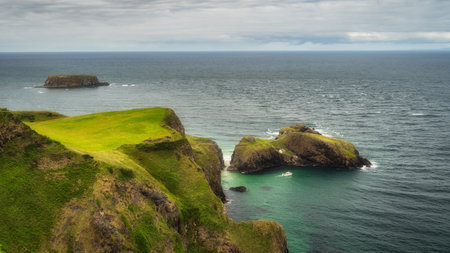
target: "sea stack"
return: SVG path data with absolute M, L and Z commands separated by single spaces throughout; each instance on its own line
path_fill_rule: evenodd
M 110 84 L 106 82 L 100 82 L 96 76 L 92 75 L 53 75 L 48 77 L 43 86 L 38 86 L 38 88 L 69 88 L 90 87 L 107 86 Z
M 235 148 L 228 171 L 237 171 L 245 174 L 259 172 L 266 169 L 284 166 L 307 167 L 335 168 L 340 169 L 353 169 L 371 165 L 370 161 L 360 155 L 357 149 L 349 142 L 340 139 L 324 136 L 312 129 L 303 125 L 295 125 L 280 130 L 279 134 L 275 140 L 260 139 L 248 136 L 243 138 Z

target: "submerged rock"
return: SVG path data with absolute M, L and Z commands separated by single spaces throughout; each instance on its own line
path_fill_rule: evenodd
M 229 190 L 234 191 L 240 192 L 244 192 L 248 190 L 247 189 L 245 186 L 238 186 L 236 187 L 230 187 Z
M 48 77 L 43 86 L 38 86 L 38 88 L 67 88 L 88 87 L 107 86 L 110 84 L 106 82 L 100 82 L 96 76 L 90 75 L 53 75 Z
M 235 148 L 230 165 L 228 170 L 244 173 L 252 173 L 261 171 L 265 169 L 283 166 L 310 167 L 339 168 L 343 168 L 347 169 L 354 168 L 360 168 L 364 166 L 369 166 L 372 164 L 365 158 L 360 156 L 354 145 L 346 141 L 321 135 L 320 133 L 303 125 L 295 125 L 280 130 L 279 134 L 275 140 L 269 140 L 250 137 L 244 137 Z

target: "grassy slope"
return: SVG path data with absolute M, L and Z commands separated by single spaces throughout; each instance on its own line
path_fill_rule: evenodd
M 3 208 L 0 208 L 0 242 L 4 250 L 10 252 L 37 251 L 41 243 L 48 240 L 51 234 L 50 230 L 55 224 L 60 209 L 71 199 L 81 196 L 91 188 L 98 170 L 97 163 L 88 157 L 84 157 L 68 150 L 60 144 L 39 135 L 24 126 L 20 136 L 9 141 L 0 153 L 0 204 Z M 0 127 L 5 124 L 13 124 L 20 127 L 22 123 L 11 117 L 10 112 L 1 111 L 0 116 Z
M 283 143 L 287 136 L 283 134 L 278 140 L 274 140 L 254 138 L 255 142 L 250 142 L 245 138 L 249 137 L 244 137 L 239 143 L 239 145 L 245 147 L 242 153 L 244 157 L 246 157 L 252 154 L 257 151 L 258 151 L 272 147 L 279 149 L 283 147 Z M 345 156 L 352 158 L 356 156 L 356 149 L 353 144 L 344 140 L 339 139 L 317 134 L 309 133 L 294 133 L 296 134 L 308 136 L 308 137 L 322 141 L 330 145 L 335 147 L 337 151 L 342 151 Z M 293 153 L 286 149 L 284 155 L 292 155 Z
M 161 126 L 163 119 L 167 112 L 167 109 L 161 108 L 153 108 L 151 109 L 139 109 L 124 111 L 107 112 L 66 118 L 43 122 L 32 123 L 28 123 L 33 129 L 42 134 L 60 142 L 67 146 L 81 150 L 88 151 L 103 151 L 113 149 L 125 144 L 139 143 L 149 138 L 162 138 L 173 134 L 170 130 Z
M 126 208 L 113 203 L 110 197 L 106 197 L 105 193 L 94 193 L 98 205 L 105 206 L 106 210 L 117 208 L 116 212 L 121 214 L 121 220 L 130 231 L 128 240 L 132 241 L 134 251 L 147 252 L 151 250 L 160 251 L 168 245 L 174 245 L 176 252 L 183 252 L 180 241 L 187 246 L 189 252 L 209 252 L 205 246 L 197 240 L 195 229 L 199 227 L 206 227 L 210 233 L 218 235 L 215 240 L 228 234 L 244 252 L 257 252 L 251 249 L 253 244 L 261 244 L 260 240 L 267 239 L 267 231 L 277 226 L 268 225 L 265 231 L 251 228 L 245 223 L 235 223 L 231 221 L 227 221 L 223 213 L 224 206 L 220 200 L 211 190 L 199 165 L 193 161 L 191 157 L 183 151 L 182 146 L 189 145 L 186 139 L 176 132 L 166 126 L 165 117 L 172 110 L 161 108 L 152 108 L 124 111 L 100 113 L 41 122 L 28 123 L 34 130 L 55 140 L 73 149 L 93 156 L 96 160 L 111 165 L 108 169 L 103 169 L 98 177 L 102 177 L 103 181 L 119 179 L 136 183 L 142 185 L 152 185 L 158 188 L 177 204 L 183 224 L 188 225 L 188 229 L 180 240 L 179 235 L 169 229 L 170 224 L 166 223 L 155 212 L 156 208 L 151 202 L 138 205 L 130 205 Z M 274 252 L 274 246 L 264 245 L 258 252 Z M 238 239 L 245 233 L 256 239 L 246 241 Z M 120 175 L 124 169 L 133 171 L 132 177 Z M 132 145 L 149 139 L 153 141 L 138 145 Z M 95 188 L 99 188 L 97 182 Z M 154 139 L 165 139 L 160 141 Z M 113 199 L 124 197 L 120 196 Z

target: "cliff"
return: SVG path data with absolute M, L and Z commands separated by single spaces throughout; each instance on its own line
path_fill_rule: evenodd
M 287 252 L 285 232 L 276 222 L 258 221 L 236 223 L 227 217 L 225 207 L 212 189 L 217 186 L 217 174 L 223 163 L 217 146 L 208 139 L 185 136 L 183 126 L 172 110 L 163 108 L 149 108 L 115 112 L 98 113 L 89 115 L 23 123 L 16 116 L 5 110 L 0 111 L 0 215 L 0 241 L 5 252 L 198 252 Z
M 248 136 L 241 139 L 239 143 L 235 148 L 228 171 L 238 171 L 244 173 L 252 173 L 261 171 L 265 169 L 283 166 L 310 167 L 337 168 L 343 168 L 347 169 L 354 168 L 360 168 L 363 166 L 370 166 L 371 164 L 368 160 L 359 155 L 358 151 L 353 144 L 343 140 L 324 136 L 314 130 L 303 125 L 295 125 L 280 130 L 279 134 L 275 140 L 270 140 L 260 139 Z
M 40 88 L 69 88 L 88 87 L 107 86 L 110 84 L 106 82 L 100 82 L 96 76 L 90 75 L 53 75 L 48 77 L 43 86 L 37 86 Z
M 225 195 L 221 183 L 221 171 L 225 168 L 222 151 L 215 142 L 209 139 L 190 136 L 189 135 L 188 139 L 193 149 L 194 153 L 194 158 L 196 162 L 203 170 L 205 177 L 214 193 L 224 202 L 226 201 Z

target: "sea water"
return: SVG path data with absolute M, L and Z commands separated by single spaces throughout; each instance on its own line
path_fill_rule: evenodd
M 173 108 L 180 117 L 188 134 L 212 138 L 220 145 L 227 160 L 241 137 L 248 135 L 264 138 L 274 138 L 280 128 L 293 124 L 304 124 L 317 129 L 325 135 L 344 139 L 354 143 L 362 154 L 375 165 L 358 171 L 281 168 L 256 175 L 243 175 L 224 171 L 222 177 L 224 188 L 243 185 L 249 189 L 245 194 L 224 190 L 229 200 L 227 206 L 228 214 L 235 220 L 263 219 L 274 220 L 282 224 L 287 234 L 290 252 L 449 252 L 450 245 L 450 53 L 442 52 L 242 52 L 136 53 L 0 53 L 0 106 L 13 110 L 50 110 L 69 115 L 77 115 L 95 112 L 157 106 Z M 85 89 L 36 89 L 31 87 L 43 84 L 47 76 L 55 74 L 95 74 L 102 81 L 110 82 L 111 86 Z M 285 171 L 293 172 L 292 176 L 280 176 Z

